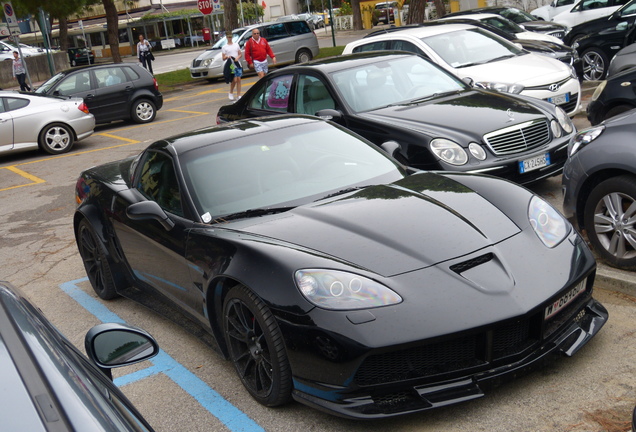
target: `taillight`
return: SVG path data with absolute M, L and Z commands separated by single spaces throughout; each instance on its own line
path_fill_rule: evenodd
M 83 102 L 78 105 L 78 109 L 83 112 L 87 114 L 89 114 L 89 110 L 87 106 L 87 105 Z
M 158 91 L 159 90 L 157 81 L 153 76 L 153 80 L 155 88 Z

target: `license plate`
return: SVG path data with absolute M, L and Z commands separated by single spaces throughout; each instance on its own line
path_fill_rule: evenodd
M 551 162 L 549 153 L 545 153 L 532 158 L 517 162 L 519 163 L 519 169 L 520 173 L 525 173 L 531 171 L 550 165 Z
M 558 105 L 569 102 L 570 100 L 570 94 L 569 92 L 562 95 L 559 95 L 551 98 L 547 98 L 548 102 Z
M 555 315 L 569 304 L 579 295 L 586 290 L 585 289 L 586 281 L 584 280 L 571 290 L 563 296 L 555 301 L 553 303 L 546 307 L 545 311 L 544 318 L 547 319 Z

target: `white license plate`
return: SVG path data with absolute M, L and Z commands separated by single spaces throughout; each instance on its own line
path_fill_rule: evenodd
M 551 98 L 547 98 L 548 102 L 558 105 L 569 102 L 570 100 L 570 94 L 569 92 L 562 95 L 559 95 Z
M 524 160 L 519 162 L 519 169 L 520 173 L 525 173 L 531 171 L 550 165 L 551 162 L 549 153 L 545 153 L 529 159 Z
M 585 289 L 586 281 L 584 280 L 578 284 L 578 285 L 563 296 L 555 301 L 550 305 L 546 307 L 545 311 L 544 318 L 547 319 L 553 316 L 569 304 L 579 295 L 586 290 Z

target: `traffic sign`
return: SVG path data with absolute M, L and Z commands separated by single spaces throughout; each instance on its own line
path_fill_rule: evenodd
M 208 15 L 212 13 L 213 8 L 213 4 L 212 0 L 198 0 L 198 8 L 203 15 Z
M 20 34 L 20 30 L 15 12 L 10 1 L 6 2 L 2 2 L 2 9 L 4 13 L 6 22 L 12 35 Z

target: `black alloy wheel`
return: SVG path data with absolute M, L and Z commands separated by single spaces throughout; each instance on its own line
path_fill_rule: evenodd
M 277 406 L 288 402 L 291 398 L 292 383 L 291 372 L 282 336 L 274 317 L 263 301 L 243 285 L 239 285 L 231 289 L 226 298 L 224 305 L 223 326 L 230 357 L 243 384 L 250 394 L 260 403 L 266 406 Z
M 92 286 L 97 295 L 102 299 L 109 300 L 118 296 L 115 288 L 115 284 L 109 263 L 100 240 L 98 238 L 88 220 L 82 219 L 78 227 L 77 235 L 79 252 L 83 262 L 87 275 Z
M 636 177 L 629 175 L 625 175 L 604 180 L 592 190 L 585 204 L 584 217 L 584 225 L 591 244 L 604 261 L 615 267 L 631 270 L 636 270 Z

